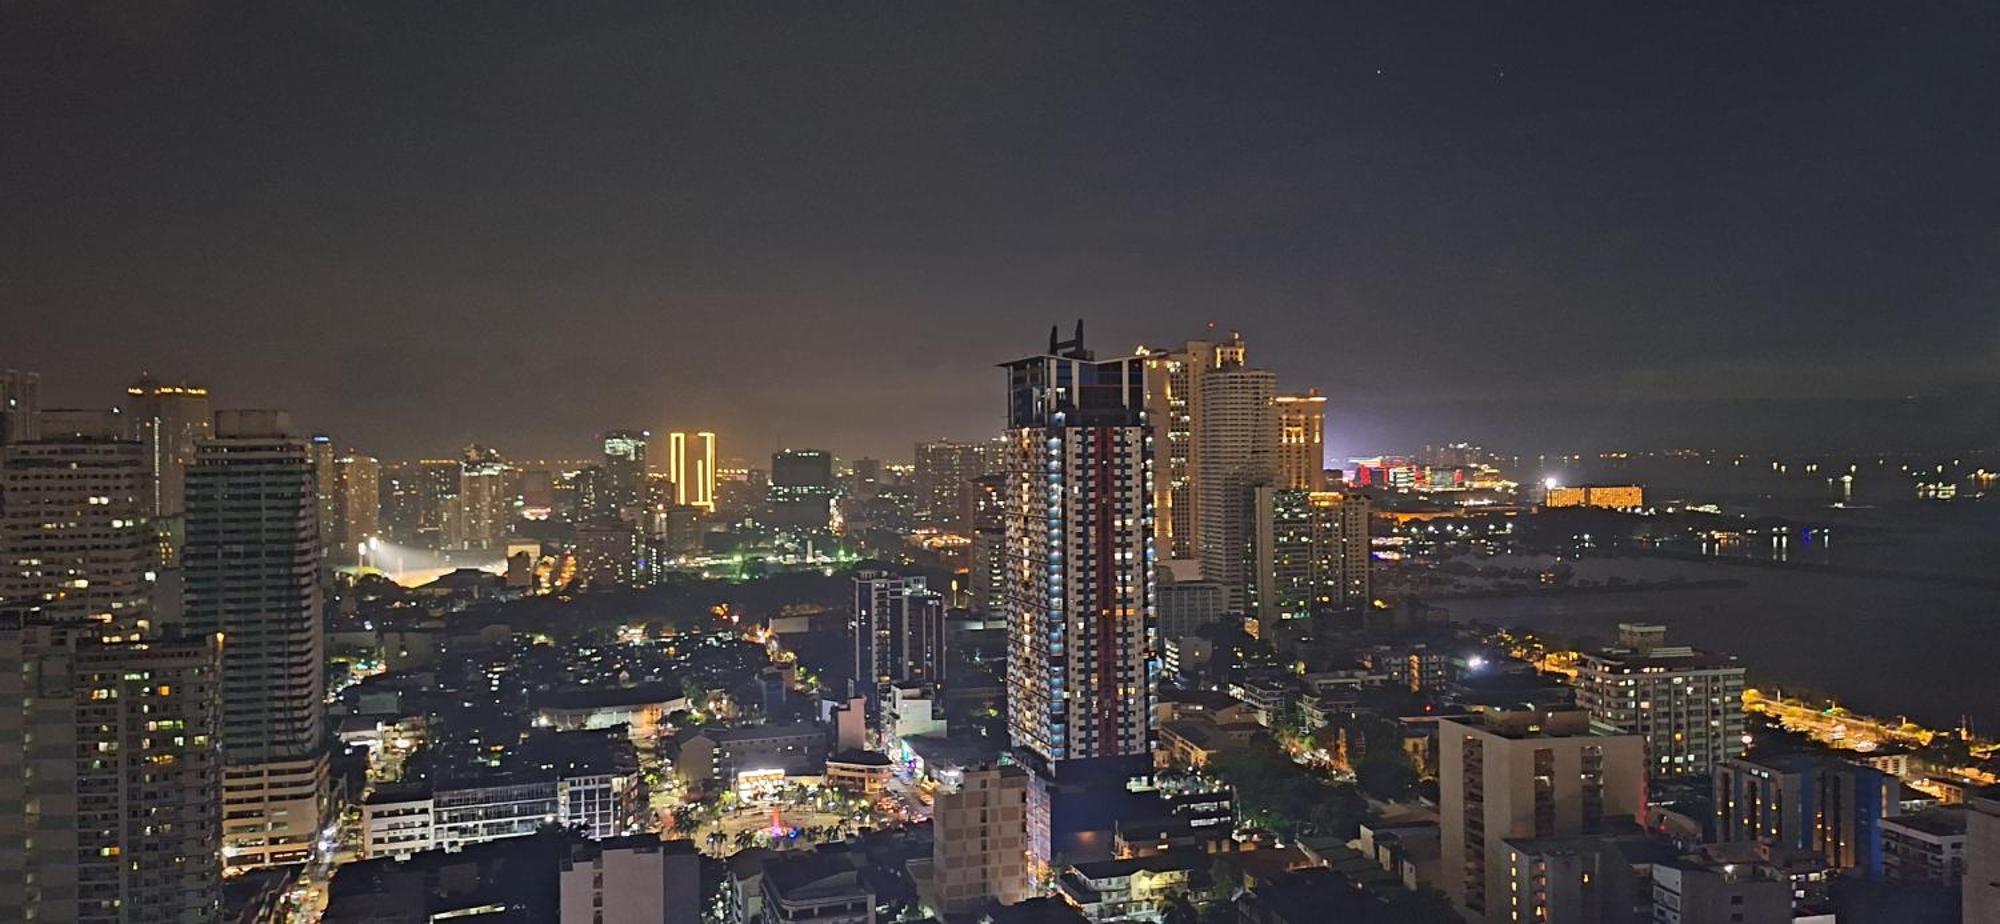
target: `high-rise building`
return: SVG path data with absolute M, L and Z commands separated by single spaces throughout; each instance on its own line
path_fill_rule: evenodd
M 1962 924 L 2000 924 L 2000 794 L 1989 794 L 1968 799 L 1966 805 L 1965 871 L 1962 881 Z
M 460 502 L 459 497 L 462 462 L 457 459 L 423 459 L 417 463 L 414 479 L 414 489 L 418 542 L 433 548 L 449 548 L 462 538 Z
M 0 445 L 37 439 L 40 403 L 40 378 L 38 374 L 9 369 L 0 374 Z
M 831 525 L 832 502 L 835 493 L 831 454 L 822 450 L 807 449 L 793 450 L 787 449 L 773 454 L 768 499 L 769 521 L 779 528 L 812 532 L 826 529 Z
M 971 523 L 972 541 L 968 580 L 968 610 L 981 615 L 1006 613 L 1007 605 L 1003 593 L 1005 587 L 1007 564 L 1005 538 L 1005 518 L 1008 477 L 999 473 L 976 479 L 973 484 Z
M 107 416 L 90 427 L 81 420 L 43 430 L 44 439 L 0 446 L 0 611 L 16 613 L 36 622 L 97 623 L 119 633 L 142 629 L 151 593 L 156 548 L 143 511 L 149 483 L 143 446 L 124 438 L 122 423 Z
M 1193 430 L 1200 411 L 1202 379 L 1224 356 L 1240 364 L 1247 351 L 1240 335 L 1232 331 L 1228 340 L 1220 343 L 1196 339 L 1175 347 L 1146 350 L 1146 409 L 1153 432 L 1155 531 L 1158 553 L 1168 561 L 1193 561 L 1199 558 L 1197 492 L 1199 447 Z
M 1788 851 L 1816 857 L 1831 869 L 1856 870 L 1874 879 L 1883 875 L 1885 854 L 1883 820 L 1898 813 L 1902 787 L 1896 778 L 1874 768 L 1815 753 L 1728 757 L 1716 768 L 1713 779 L 1717 841 L 1724 843 L 1768 841 Z
M 1275 414 L 1278 427 L 1277 446 L 1277 486 L 1291 490 L 1318 491 L 1325 489 L 1324 426 L 1326 398 L 1314 388 L 1303 394 L 1279 394 L 1274 397 Z
M 1252 580 L 1249 567 L 1253 552 L 1254 528 L 1253 489 L 1276 482 L 1278 429 L 1274 404 L 1275 374 L 1245 366 L 1239 350 L 1218 351 L 1216 365 L 1205 372 L 1201 381 L 1201 400 L 1192 426 L 1198 453 L 1193 462 L 1198 528 L 1197 551 L 1203 577 L 1223 584 L 1231 609 L 1245 613 Z
M 898 576 L 879 571 L 866 570 L 857 572 L 853 580 L 854 600 L 852 614 L 854 694 L 865 697 L 869 727 L 880 730 L 882 704 L 888 697 L 888 688 L 898 683 L 942 683 L 945 669 L 944 602 L 922 576 Z
M 575 525 L 575 578 L 578 582 L 596 588 L 636 585 L 640 581 L 645 560 L 645 547 L 637 530 L 629 524 L 610 520 L 596 520 Z
M 222 760 L 217 737 L 220 670 L 215 640 L 106 643 L 93 627 L 45 625 L 15 614 L 0 618 L 0 805 L 0 897 L 0 920 L 102 924 L 145 921 L 206 924 L 220 920 L 222 879 L 220 803 Z
M 965 770 L 957 789 L 937 792 L 933 814 L 934 838 L 932 867 L 939 910 L 948 916 L 972 911 L 992 901 L 1008 906 L 1030 897 L 1026 837 L 1027 774 L 1017 766 L 989 766 Z
M 714 512 L 716 505 L 716 435 L 711 432 L 676 432 L 669 434 L 669 480 L 673 488 L 674 505 L 696 507 L 710 513 Z
M 1142 754 L 1150 751 L 1153 556 L 1151 433 L 1145 413 L 1145 358 L 1130 356 L 1098 361 L 1083 345 L 1080 321 L 1075 338 L 1063 343 L 1052 330 L 1048 353 L 1008 363 L 1007 505 L 1006 512 L 1009 731 L 1012 743 L 1050 761 Z
M 288 415 L 279 411 L 218 411 L 213 437 L 200 442 L 187 479 L 187 542 L 183 555 L 185 624 L 190 632 L 223 639 L 221 742 L 227 759 L 223 782 L 225 861 L 233 867 L 250 867 L 307 860 L 320 836 L 327 810 L 328 780 L 324 694 L 325 644 L 319 579 L 318 504 L 309 442 L 293 434 Z
M 335 463 L 338 453 L 332 438 L 324 434 L 314 434 L 309 440 L 309 451 L 318 515 L 319 544 L 322 557 L 338 557 L 340 550 L 338 542 L 340 528 L 338 506 L 337 476 Z
M 1647 738 L 1650 772 L 1654 777 L 1707 776 L 1723 761 L 1746 750 L 1744 700 L 1746 669 L 1732 658 L 1665 644 L 1665 626 L 1621 623 L 1617 647 L 1582 654 L 1577 663 L 1577 704 L 1591 713 L 1594 720 Z
M 1607 821 L 1643 819 L 1647 804 L 1643 739 L 1591 725 L 1585 712 L 1489 712 L 1476 719 L 1442 719 L 1438 725 L 1438 760 L 1440 791 L 1440 844 L 1444 891 L 1468 920 L 1512 924 L 1532 919 L 1522 912 L 1523 895 L 1509 886 L 1516 840 L 1603 833 Z
M 465 448 L 459 467 L 456 501 L 448 528 L 449 547 L 472 550 L 501 550 L 512 525 L 513 508 L 506 484 L 506 465 L 497 451 L 477 445 Z
M 1369 593 L 1368 501 L 1363 495 L 1334 492 L 1310 492 L 1265 485 L 1252 488 L 1254 518 L 1247 612 L 1259 621 L 1261 631 L 1272 627 L 1272 621 L 1301 618 L 1365 603 Z
M 922 525 L 948 531 L 968 529 L 967 517 L 973 480 L 994 473 L 998 465 L 998 444 L 992 441 L 978 442 L 940 440 L 917 443 L 915 450 L 914 476 L 918 519 Z
M 335 535 L 336 546 L 342 558 L 359 555 L 358 549 L 381 535 L 380 462 L 372 456 L 353 454 L 335 460 L 335 512 L 338 528 Z
M 184 539 L 185 473 L 194 456 L 196 443 L 212 434 L 212 416 L 207 388 L 183 382 L 168 385 L 146 375 L 127 389 L 125 416 L 132 435 L 144 448 L 149 486 L 144 498 L 144 510 L 158 545 L 158 564 L 168 568 L 176 567 L 179 549 Z
M 644 507 L 647 497 L 646 476 L 648 432 L 639 430 L 612 430 L 603 436 L 603 468 L 605 479 L 606 507 L 615 514 L 622 515 L 629 509 Z

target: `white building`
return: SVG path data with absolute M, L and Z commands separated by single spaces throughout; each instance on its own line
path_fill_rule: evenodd
M 1583 654 L 1578 663 L 1577 702 L 1597 721 L 1646 738 L 1650 776 L 1669 777 L 1709 774 L 1724 760 L 1744 753 L 1745 715 L 1742 703 L 1746 670 L 1732 658 L 1664 644 L 1665 628 L 1653 625 L 1621 624 L 1619 647 Z

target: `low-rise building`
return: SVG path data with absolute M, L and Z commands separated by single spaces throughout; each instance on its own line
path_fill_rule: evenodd
M 815 851 L 800 855 L 773 857 L 765 862 L 761 879 L 762 896 L 760 924 L 875 924 L 875 891 L 850 856 L 840 852 Z
M 1967 811 L 1962 805 L 1930 809 L 1914 814 L 1893 816 L 1882 821 L 1885 877 L 1895 881 L 1957 884 L 1964 876 L 1967 827 Z
M 886 756 L 878 752 L 850 749 L 842 751 L 826 759 L 824 777 L 826 784 L 835 788 L 871 796 L 884 792 L 892 772 L 892 761 Z
M 827 750 L 827 734 L 821 726 L 807 723 L 703 729 L 682 745 L 675 769 L 686 779 L 696 784 L 712 782 L 733 787 L 739 773 L 781 770 L 787 776 L 808 775 L 820 773 Z
M 1130 859 L 1074 864 L 1063 870 L 1056 880 L 1058 893 L 1095 924 L 1114 921 L 1160 919 L 1167 899 L 1174 892 L 1186 892 L 1197 870 L 1207 870 L 1209 857 L 1201 853 L 1181 851 Z

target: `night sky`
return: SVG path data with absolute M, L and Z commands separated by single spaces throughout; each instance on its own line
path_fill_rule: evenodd
M 586 453 L 591 433 L 618 426 L 717 429 L 726 455 L 750 457 L 784 443 L 901 459 L 918 437 L 987 435 L 1000 427 L 1000 363 L 1045 345 L 1048 325 L 1083 316 L 1096 347 L 1111 353 L 1237 327 L 1285 386 L 1331 393 L 1330 454 L 1339 457 L 1462 438 L 1527 449 L 1684 445 L 1993 445 L 2000 423 L 2000 37 L 1991 3 L 1476 3 L 1288 4 L 25 2 L 0 0 L 0 365 L 42 371 L 49 404 L 108 404 L 141 369 L 210 383 L 220 406 L 281 406 L 347 445 L 390 457 L 438 453 L 478 439 L 515 456 Z

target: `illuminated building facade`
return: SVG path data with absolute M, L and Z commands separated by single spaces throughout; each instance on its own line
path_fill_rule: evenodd
M 618 521 L 601 520 L 575 525 L 576 581 L 594 588 L 614 586 L 631 586 L 640 582 L 646 562 L 645 546 L 638 531 L 628 524 Z
M 123 438 L 123 424 L 108 416 L 95 427 L 43 427 L 44 439 L 0 446 L 5 461 L 0 461 L 0 610 L 44 622 L 97 623 L 120 631 L 140 629 L 150 598 L 156 546 L 146 525 L 144 509 L 150 486 L 143 445 Z
M 1197 551 L 1203 578 L 1222 584 L 1232 611 L 1247 612 L 1250 577 L 1248 570 L 1254 537 L 1253 489 L 1276 481 L 1278 427 L 1274 402 L 1276 374 L 1243 365 L 1241 348 L 1217 351 L 1217 363 L 1202 376 L 1200 403 L 1193 430 L 1198 452 L 1193 464 L 1198 533 Z
M 1724 760 L 1743 754 L 1746 721 L 1743 706 L 1746 669 L 1732 658 L 1664 644 L 1665 626 L 1620 624 L 1618 647 L 1581 654 L 1577 664 L 1577 704 L 1590 712 L 1594 720 L 1647 738 L 1650 772 L 1654 777 L 1705 776 Z
M 1168 560 L 1191 561 L 1199 557 L 1197 493 L 1199 447 L 1194 433 L 1199 418 L 1203 376 L 1225 359 L 1241 365 L 1247 351 L 1240 335 L 1232 331 L 1227 341 L 1190 340 L 1177 347 L 1142 349 L 1146 367 L 1146 412 L 1153 431 L 1155 532 L 1157 551 Z
M 1770 842 L 1783 849 L 1816 857 L 1830 869 L 1855 870 L 1871 878 L 1879 878 L 1884 870 L 1885 850 L 1883 820 L 1900 812 L 1901 784 L 1896 778 L 1874 768 L 1849 762 L 1828 754 L 1803 752 L 1764 756 L 1730 757 L 1717 766 L 1712 783 L 1716 818 L 1715 839 L 1722 843 Z
M 1255 517 L 1247 613 L 1258 620 L 1260 631 L 1270 629 L 1275 621 L 1303 618 L 1367 603 L 1369 596 L 1369 503 L 1363 495 L 1283 489 L 1267 485 L 1253 488 Z
M 0 920 L 120 924 L 132 921 L 211 922 L 220 920 L 222 883 L 221 802 L 222 759 L 217 738 L 220 667 L 214 640 L 108 643 L 82 627 L 39 625 L 12 617 L 0 621 L 0 742 L 0 818 L 0 905 Z
M 329 795 L 325 716 L 325 646 L 319 571 L 318 504 L 309 442 L 292 434 L 288 415 L 277 411 L 220 411 L 212 438 L 200 442 L 187 481 L 187 541 L 183 556 L 186 626 L 192 633 L 224 639 L 220 737 L 227 759 L 223 781 L 225 861 L 233 867 L 251 867 L 299 862 L 309 857 L 324 825 Z
M 417 538 L 421 544 L 434 548 L 449 548 L 459 533 L 459 489 L 461 462 L 456 459 L 423 459 L 417 463 L 414 481 Z
M 616 515 L 624 515 L 626 511 L 643 507 L 647 501 L 646 468 L 648 432 L 635 430 L 614 430 L 605 434 L 603 440 L 603 461 L 605 506 Z
M 944 601 L 941 595 L 929 589 L 924 576 L 899 576 L 877 571 L 860 571 L 853 578 L 852 634 L 854 645 L 851 677 L 855 678 L 854 695 L 865 697 L 868 727 L 881 731 L 882 704 L 888 699 L 890 687 L 900 683 L 938 684 L 945 678 Z
M 1640 485 L 1563 486 L 1550 484 L 1546 489 L 1545 506 L 1553 508 L 1568 507 L 1584 507 L 1617 510 L 1636 510 L 1644 507 L 1644 490 Z
M 373 457 L 364 455 L 347 455 L 335 460 L 335 483 L 337 527 L 335 537 L 341 558 L 358 554 L 358 548 L 381 535 L 380 462 Z
M 669 476 L 673 489 L 674 505 L 695 507 L 712 514 L 716 507 L 716 438 L 714 433 L 705 431 L 696 433 L 676 432 L 669 434 Z
M 513 509 L 506 485 L 507 467 L 497 451 L 477 445 L 466 447 L 459 465 L 457 490 L 451 518 L 446 522 L 448 547 L 471 550 L 492 550 L 502 548 L 512 524 Z
M 972 486 L 972 544 L 967 579 L 968 609 L 977 614 L 1001 614 L 1007 611 L 1006 599 L 1003 595 L 1006 571 L 1005 517 L 1008 476 L 996 474 L 976 479 Z
M 930 441 L 916 444 L 914 474 L 918 519 L 921 525 L 948 531 L 961 531 L 967 528 L 974 480 L 995 472 L 999 463 L 999 444 L 995 442 Z
M 144 499 L 146 516 L 171 521 L 161 524 L 170 532 L 178 532 L 178 519 L 185 510 L 184 491 L 186 469 L 193 459 L 197 442 L 211 435 L 213 423 L 207 388 L 186 383 L 165 384 L 148 375 L 127 388 L 125 413 L 134 435 L 144 448 L 149 488 Z
M 1011 743 L 1050 761 L 1149 754 L 1153 585 L 1152 445 L 1145 409 L 1145 357 L 1098 360 L 1083 346 L 1080 322 L 1074 339 L 1060 343 L 1052 330 L 1048 353 L 1008 363 L 1008 405 L 1005 599 L 1008 603 L 1008 710 Z
M 1277 449 L 1277 487 L 1290 490 L 1317 491 L 1325 489 L 1324 434 L 1326 398 L 1314 389 L 1302 394 L 1278 394 L 1273 399 L 1278 428 Z

